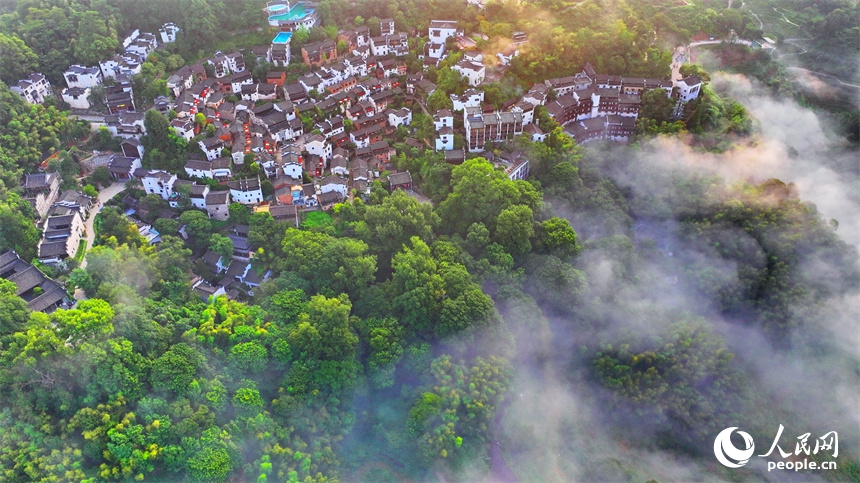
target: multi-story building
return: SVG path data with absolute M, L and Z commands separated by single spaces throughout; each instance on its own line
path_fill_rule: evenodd
M 331 40 L 323 40 L 325 41 L 316 42 L 304 45 L 301 50 L 303 60 L 307 66 L 313 65 L 318 66 L 338 59 L 336 46 L 335 42 Z
M 161 38 L 162 43 L 168 43 L 175 42 L 177 33 L 181 30 L 172 22 L 170 23 L 166 23 L 159 29 L 159 33 Z
M 506 112 L 482 113 L 480 108 L 467 108 L 464 112 L 464 124 L 466 131 L 466 137 L 467 147 L 470 152 L 479 152 L 483 151 L 487 142 L 499 142 L 512 139 L 523 132 L 522 114 L 518 112 Z
M 27 102 L 31 104 L 41 104 L 49 97 L 53 95 L 52 89 L 50 84 L 42 73 L 32 73 L 27 78 L 21 80 L 16 84 L 10 86 L 10 89 L 18 94 Z
M 45 216 L 52 204 L 56 199 L 59 192 L 60 177 L 58 173 L 49 173 L 29 174 L 25 176 L 23 185 L 25 200 L 29 202 L 40 218 Z
M 283 32 L 293 32 L 300 28 L 305 28 L 309 30 L 318 24 L 318 18 L 315 7 L 302 1 L 297 2 L 293 5 L 287 0 L 268 1 L 266 9 L 269 25 Z
M 94 87 L 103 83 L 103 75 L 101 71 L 98 67 L 87 67 L 79 65 L 72 65 L 64 73 L 64 77 L 69 88 L 79 87 L 82 88 Z

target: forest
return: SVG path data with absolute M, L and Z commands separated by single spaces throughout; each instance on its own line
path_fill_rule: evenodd
M 740 90 L 738 79 L 714 70 L 711 83 L 679 120 L 672 120 L 664 99 L 648 95 L 631 145 L 577 145 L 541 108 L 535 117 L 548 134 L 544 143 L 521 138 L 506 146 L 530 159 L 530 179 L 513 181 L 485 157 L 471 156 L 460 166 L 397 141 L 393 165 L 410 171 L 429 204 L 376 180 L 366 200 L 356 198 L 297 226 L 234 204 L 227 222 L 211 220 L 183 197 L 178 220 L 151 218 L 163 241 L 151 246 L 113 200 L 101 213 L 95 247 L 87 253 L 87 265 L 59 278 L 88 297 L 69 310 L 31 313 L 11 282 L 0 282 L 0 480 L 11 482 L 189 481 L 199 482 L 494 481 L 500 453 L 520 481 L 765 481 L 773 478 L 759 465 L 731 471 L 713 461 L 714 436 L 725 427 L 743 427 L 761 447 L 785 424 L 782 446 L 793 450 L 796 436 L 840 431 L 838 470 L 799 477 L 829 481 L 858 481 L 856 310 L 860 285 L 856 217 L 856 146 L 832 141 L 833 126 L 787 99 L 796 93 L 778 84 Z M 264 20 L 257 0 L 4 0 L 0 7 L 0 252 L 12 248 L 29 261 L 40 236 L 32 209 L 16 189 L 23 174 L 37 171 L 45 155 L 84 141 L 89 148 L 115 143 L 66 116 L 59 105 L 28 106 L 5 86 L 38 67 L 56 84 L 69 62 L 89 63 L 116 50 L 119 37 L 132 26 L 150 30 L 176 20 L 189 34 L 136 80 L 150 87 L 176 64 L 205 56 L 221 32 L 248 31 Z M 667 77 L 672 59 L 669 45 L 703 31 L 757 36 L 757 24 L 746 12 L 709 1 L 671 9 L 666 1 L 490 2 L 482 12 L 451 1 L 324 0 L 318 5 L 324 25 L 353 26 L 392 16 L 399 28 L 423 29 L 429 17 L 452 18 L 488 36 L 484 48 L 515 30 L 527 30 L 531 42 L 495 89 L 499 99 L 590 61 L 605 72 Z M 254 270 L 271 275 L 249 297 L 202 299 L 191 289 L 192 274 L 207 270 L 199 258 L 209 249 L 229 258 L 233 243 L 222 234 L 236 225 L 248 225 Z M 177 170 L 190 148 L 170 132 L 166 117 L 150 110 L 144 166 Z M 69 153 L 52 162 L 68 186 L 78 186 L 78 165 Z M 132 182 L 125 194 L 162 208 Z M 416 113 L 416 132 L 431 131 L 431 120 Z M 751 62 L 733 67 L 767 76 Z M 700 66 L 687 66 L 683 73 L 709 75 Z M 461 89 L 440 70 L 435 79 Z M 85 179 L 98 187 L 104 172 Z M 808 457 L 823 462 L 831 455 L 823 452 Z
M 813 330 L 829 312 L 828 302 L 858 290 L 857 250 L 840 239 L 831 224 L 782 181 L 731 185 L 712 177 L 658 171 L 640 182 L 670 182 L 670 189 L 652 193 L 627 192 L 608 172 L 637 170 L 613 155 L 582 149 L 561 138 L 559 146 L 527 145 L 535 164 L 532 181 L 512 181 L 480 157 L 452 169 L 448 194 L 434 207 L 377 185 L 371 199 L 339 205 L 330 223 L 300 230 L 261 214 L 250 215 L 250 238 L 258 251 L 254 269 L 274 272 L 251 301 L 201 300 L 191 291 L 192 249 L 171 233 L 155 248 L 138 236 L 108 237 L 88 254 L 88 266 L 71 275 L 92 299 L 49 315 L 28 312 L 7 284 L 3 290 L 1 382 L 3 398 L 0 464 L 6 481 L 100 481 L 140 479 L 207 481 L 310 481 L 427 479 L 434 468 L 469 481 L 493 437 L 495 411 L 511 394 L 514 371 L 543 367 L 568 383 L 591 387 L 604 408 L 600 417 L 611 431 L 625 434 L 629 444 L 700 456 L 708 454 L 714 429 L 737 424 L 766 433 L 770 419 L 742 354 L 739 361 L 709 319 L 719 319 L 762 334 L 772 351 L 804 353 L 827 341 L 799 342 L 797 336 Z M 668 283 L 681 284 L 707 304 L 707 310 L 674 304 L 651 292 Z M 668 233 L 680 246 L 674 256 L 634 227 L 634 222 L 673 225 Z M 846 458 L 837 478 L 858 477 L 858 469 Z M 614 469 L 592 468 L 594 478 L 616 479 Z M 653 321 L 638 332 L 618 320 Z M 195 236 L 205 239 L 212 227 L 204 217 Z M 597 258 L 610 272 L 596 277 L 591 273 Z M 110 232 L 137 233 L 114 225 Z

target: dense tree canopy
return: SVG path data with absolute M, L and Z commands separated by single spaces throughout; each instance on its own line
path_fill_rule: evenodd
M 511 181 L 499 164 L 475 156 L 455 167 L 442 154 L 405 144 L 407 137 L 430 140 L 435 134 L 432 118 L 416 108 L 413 125 L 397 129 L 392 168 L 409 171 L 429 204 L 375 180 L 366 200 L 356 195 L 328 212 L 308 215 L 300 228 L 234 203 L 225 222 L 192 208 L 182 187 L 177 219 L 159 217 L 167 202 L 130 182 L 127 190 L 162 236 L 150 245 L 114 200 L 96 217 L 96 246 L 86 254 L 86 268 L 55 270 L 58 282 L 82 289 L 88 299 L 50 313 L 31 312 L 15 284 L 0 279 L 0 481 L 21 481 L 407 481 L 485 479 L 492 440 L 508 449 L 524 443 L 505 431 L 521 420 L 503 414 L 506 407 L 548 408 L 569 385 L 576 389 L 576 412 L 593 421 L 558 425 L 553 412 L 537 414 L 574 442 L 606 432 L 593 446 L 625 448 L 595 472 L 575 474 L 582 480 L 640 479 L 628 455 L 663 450 L 689 461 L 711 451 L 713 432 L 730 425 L 756 428 L 771 422 L 751 402 L 767 401 L 773 413 L 807 423 L 792 401 L 774 394 L 749 355 L 739 352 L 750 342 L 781 358 L 815 356 L 812 366 L 840 370 L 828 320 L 860 287 L 857 251 L 837 236 L 838 223 L 825 221 L 815 207 L 798 199 L 796 187 L 778 180 L 736 183 L 642 161 L 661 154 L 645 137 L 686 130 L 703 147 L 727 148 L 756 129 L 745 108 L 708 85 L 677 122 L 671 119 L 674 103 L 661 89 L 645 93 L 634 146 L 608 148 L 596 141 L 583 149 L 538 105 L 534 116 L 547 138 L 538 144 L 524 137 L 490 146 L 487 156 L 516 150 L 531 161 L 529 181 Z M 482 9 L 453 0 L 322 0 L 316 7 L 323 25 L 295 32 L 292 45 L 337 37 L 338 30 L 366 24 L 377 35 L 381 18 L 391 18 L 419 49 L 430 17 L 456 20 L 466 32 L 487 35 L 477 45 L 489 58 L 520 29 L 530 37 L 502 79 L 484 86 L 485 102 L 499 107 L 537 82 L 578 72 L 588 60 L 599 73 L 666 78 L 672 58 L 667 38 L 680 43 L 699 33 L 759 35 L 748 9 L 722 3 L 606 0 L 489 3 Z M 135 96 L 142 106 L 165 92 L 170 73 L 244 37 L 266 36 L 263 0 L 68 0 L 23 0 L 0 14 L 0 81 L 8 83 L 39 69 L 58 87 L 69 63 L 93 64 L 119 50 L 120 36 L 134 28 L 154 32 L 167 20 L 181 27 L 180 41 L 151 55 L 134 78 Z M 45 158 L 89 131 L 52 106 L 30 106 L 0 83 L 0 253 L 10 247 L 30 261 L 41 235 L 34 211 L 17 188 L 24 174 L 36 172 Z M 147 110 L 144 167 L 182 174 L 191 147 L 170 129 L 169 116 Z M 789 0 L 801 6 L 812 31 L 850 51 L 858 9 L 842 1 Z M 439 109 L 467 87 L 452 66 L 462 55 L 450 41 L 451 57 L 425 73 L 438 88 L 425 105 Z M 246 274 L 227 235 L 247 224 L 253 256 Z M 65 186 L 77 186 L 76 157 L 66 154 L 47 165 L 61 172 Z M 81 149 L 117 149 L 119 142 L 103 129 Z M 201 260 L 209 249 L 231 270 L 218 274 Z M 112 182 L 107 169 L 96 169 L 87 180 L 95 189 Z M 549 405 L 530 404 L 521 387 L 536 388 Z M 858 474 L 848 447 L 843 469 L 834 479 Z M 270 68 L 245 55 L 256 80 Z M 700 66 L 684 66 L 682 74 L 710 78 Z M 209 298 L 203 281 L 230 294 Z M 405 59 L 410 68 L 422 64 L 414 52 Z M 505 456 L 515 458 L 536 454 L 512 449 Z M 250 154 L 243 170 L 258 169 Z M 310 131 L 316 120 L 302 117 Z

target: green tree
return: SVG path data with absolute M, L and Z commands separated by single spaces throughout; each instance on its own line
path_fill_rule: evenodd
M 98 194 L 98 192 L 96 188 L 91 184 L 87 184 L 81 189 L 82 193 L 92 198 L 96 198 Z
M 538 239 L 539 244 L 542 250 L 555 255 L 563 259 L 568 256 L 577 254 L 578 249 L 577 240 L 577 236 L 569 221 L 563 218 L 553 217 L 541 223 L 539 228 Z
M 524 254 L 531 250 L 531 244 L 530 239 L 534 234 L 534 223 L 532 209 L 525 205 L 514 205 L 504 210 L 498 215 L 494 240 L 505 248 L 511 255 L 519 255 Z
M 36 256 L 36 247 L 41 235 L 34 222 L 35 214 L 29 203 L 21 198 L 17 193 L 7 192 L 4 199 L 0 199 L 0 250 L 13 249 L 25 260 L 30 260 Z
M 260 413 L 265 404 L 256 387 L 256 384 L 249 380 L 244 380 L 241 387 L 235 393 L 232 400 L 234 406 L 242 417 L 251 417 Z
M 77 35 L 71 38 L 71 43 L 75 58 L 85 65 L 95 65 L 100 61 L 114 53 L 119 45 L 116 31 L 110 27 L 101 13 L 96 11 L 86 11 L 81 13 L 78 20 Z
M 111 244 L 113 243 L 121 245 L 126 244 L 137 247 L 145 245 L 147 241 L 140 234 L 136 226 L 125 217 L 116 207 L 108 206 L 101 210 L 99 213 L 100 220 L 98 234 L 100 244 Z
M 176 24 L 183 30 L 183 36 L 187 36 L 187 41 L 185 44 L 187 53 L 183 56 L 187 58 L 197 55 L 199 51 L 205 50 L 216 37 L 219 30 L 216 16 L 212 6 L 204 0 L 181 0 L 177 6 L 177 11 L 182 12 Z
M 165 116 L 156 110 L 148 110 L 144 120 L 144 125 L 147 133 L 141 138 L 141 142 L 145 149 L 144 156 L 142 163 L 146 168 L 161 169 L 171 172 L 177 172 L 181 170 L 186 160 L 185 155 L 188 147 L 185 140 L 177 136 L 170 126 L 169 122 Z
M 209 239 L 209 249 L 221 256 L 222 261 L 229 260 L 233 253 L 234 247 L 233 241 L 228 237 L 216 233 L 211 235 Z
M 212 229 L 212 224 L 207 215 L 200 211 L 194 210 L 190 210 L 181 214 L 179 220 L 180 225 L 185 225 L 185 229 L 194 245 L 201 248 L 207 245 Z
M 235 450 L 235 445 L 231 441 L 229 433 L 222 431 L 217 427 L 211 427 L 205 431 L 198 442 L 188 443 L 189 448 L 192 452 L 187 461 L 189 478 L 193 481 L 208 482 L 222 482 L 227 481 L 234 468 L 234 459 L 230 453 Z
M 13 333 L 22 329 L 29 318 L 29 309 L 26 302 L 16 295 L 17 289 L 16 285 L 8 280 L 0 279 L 0 336 L 4 336 Z
M 434 112 L 443 109 L 453 109 L 453 102 L 445 91 L 441 89 L 437 89 L 427 98 L 427 106 L 429 110 Z
M 588 290 L 588 283 L 585 274 L 554 256 L 530 259 L 527 265 L 527 269 L 532 271 L 530 275 L 530 292 L 536 300 L 558 311 L 568 311 L 581 300 L 581 296 Z
M 697 76 L 705 83 L 710 82 L 710 76 L 708 72 L 703 69 L 701 65 L 695 64 L 685 64 L 680 67 L 679 72 L 683 77 L 693 76 L 693 75 Z
M 462 362 L 452 361 L 450 356 L 443 355 L 432 362 L 432 372 L 435 378 L 434 392 L 425 392 L 410 410 L 407 426 L 408 431 L 416 437 L 421 456 L 426 463 L 449 458 L 455 460 L 465 441 L 473 440 L 476 445 L 489 440 L 489 428 L 495 409 L 507 387 L 510 376 L 510 368 L 505 360 L 497 357 L 477 358 L 468 370 Z
M 364 290 L 373 281 L 376 270 L 376 256 L 368 253 L 368 245 L 362 241 L 350 238 L 336 238 L 328 235 L 289 228 L 283 238 L 282 247 L 285 258 L 280 261 L 279 266 L 281 270 L 295 271 L 308 281 L 317 292 L 333 295 L 341 293 L 357 294 Z
M 675 102 L 663 89 L 650 89 L 642 94 L 641 99 L 641 104 L 639 116 L 641 118 L 653 119 L 658 123 L 669 122 L 673 113 Z
M 25 78 L 31 73 L 37 70 L 38 60 L 38 56 L 15 34 L 7 35 L 4 33 L 0 32 L 0 80 L 10 85 L 17 84 L 18 81 Z
M 228 208 L 231 222 L 239 224 L 248 224 L 250 220 L 251 212 L 251 208 L 246 205 L 239 203 L 231 203 Z
M 741 402 L 738 397 L 740 393 L 740 374 L 732 367 L 733 354 L 725 348 L 722 340 L 709 332 L 702 319 L 683 315 L 669 315 L 673 322 L 659 336 L 647 341 L 620 341 L 615 345 L 603 344 L 592 360 L 592 367 L 600 382 L 612 392 L 608 402 L 615 411 L 623 411 L 649 427 L 649 431 L 667 431 L 684 444 L 702 444 L 717 431 L 729 424 Z
M 392 387 L 394 383 L 394 370 L 403 353 L 404 334 L 403 329 L 395 318 L 378 319 L 370 318 L 365 320 L 363 328 L 366 334 L 369 351 L 368 366 L 370 382 L 377 388 L 381 389 Z
M 69 286 L 79 288 L 88 294 L 94 294 L 97 287 L 95 280 L 92 277 L 86 270 L 80 268 L 76 268 L 69 274 Z
M 252 373 L 259 373 L 265 369 L 268 361 L 268 353 L 265 347 L 259 342 L 253 341 L 238 344 L 232 347 L 228 359 L 230 363 L 235 369 Z
M 105 187 L 109 186 L 113 182 L 113 178 L 111 175 L 109 170 L 104 166 L 99 166 L 95 168 L 90 176 L 90 178 L 94 184 L 98 186 Z
M 484 224 L 491 232 L 495 232 L 497 219 L 501 212 L 513 205 L 524 204 L 533 210 L 539 207 L 541 203 L 540 194 L 532 185 L 524 181 L 511 181 L 503 171 L 494 169 L 492 165 L 483 158 L 474 158 L 454 168 L 452 174 L 452 192 L 439 206 L 438 210 L 444 226 L 449 232 L 465 234 L 472 223 L 479 222 Z
M 428 243 L 432 241 L 434 228 L 439 225 L 439 218 L 432 210 L 430 205 L 421 203 L 401 190 L 398 190 L 382 200 L 381 204 L 365 206 L 360 200 L 353 201 L 352 206 L 344 205 L 338 213 L 341 220 L 349 222 L 357 237 L 366 242 L 372 251 L 383 257 L 388 258 L 403 247 L 415 235 Z
M 467 270 L 460 263 L 439 262 L 432 256 L 429 246 L 418 238 L 413 236 L 409 246 L 394 256 L 392 263 L 393 272 L 392 281 L 394 292 L 393 306 L 399 319 L 410 332 L 410 336 L 445 338 L 469 328 L 489 325 L 496 317 L 492 301 L 472 280 Z
M 153 223 L 153 227 L 162 235 L 177 235 L 179 227 L 179 223 L 177 220 L 169 218 L 157 218 Z
M 184 343 L 179 343 L 153 361 L 151 378 L 153 387 L 158 390 L 170 390 L 182 395 L 186 393 L 191 382 L 196 378 L 197 372 L 204 364 L 204 358 L 196 349 Z

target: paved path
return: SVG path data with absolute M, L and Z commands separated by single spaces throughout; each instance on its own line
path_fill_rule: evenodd
M 843 81 L 837 77 L 832 75 L 803 68 L 799 67 L 788 67 L 785 69 L 792 70 L 797 70 L 806 72 L 820 76 L 829 78 L 833 79 L 840 84 L 846 86 L 860 89 L 860 85 L 852 84 Z
M 432 204 L 432 200 L 428 197 L 419 192 L 412 190 L 406 190 L 407 194 L 417 199 L 419 202 L 424 203 L 428 203 Z
M 93 245 L 95 236 L 94 223 L 95 216 L 102 208 L 106 202 L 122 191 L 125 187 L 125 183 L 115 183 L 99 192 L 97 197 L 96 206 L 91 209 L 88 217 L 85 222 L 86 240 L 86 251 L 89 251 Z M 81 268 L 85 268 L 87 261 L 85 257 L 81 263 Z
M 114 183 L 98 193 L 97 198 L 96 205 L 90 210 L 89 215 L 85 223 L 85 231 L 86 235 L 85 239 L 86 247 L 86 251 L 89 251 L 93 245 L 95 236 L 94 223 L 95 216 L 101 209 L 106 201 L 108 201 L 125 188 L 125 183 Z M 74 299 L 78 301 L 88 298 L 81 289 L 75 288 L 74 295 Z M 85 268 L 87 263 L 86 254 L 81 262 L 80 268 Z
M 673 61 L 671 65 L 672 73 L 671 79 L 673 84 L 677 85 L 677 82 L 683 78 L 680 73 L 680 68 L 687 60 L 687 49 L 683 46 L 678 46 L 675 50 L 673 56 Z

